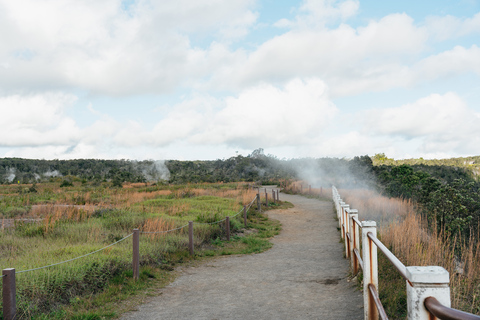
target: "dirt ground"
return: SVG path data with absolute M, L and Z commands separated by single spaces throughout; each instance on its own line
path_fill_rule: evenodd
M 151 299 L 149 303 L 139 306 L 137 311 L 133 311 L 123 315 L 122 320 L 147 319 L 332 319 L 363 319 L 363 302 L 361 292 L 354 288 L 353 282 L 347 282 L 349 267 L 348 260 L 343 258 L 343 247 L 340 242 L 332 202 L 305 198 L 281 193 L 279 199 L 293 203 L 295 207 L 291 209 L 270 211 L 267 215 L 282 222 L 283 231 L 271 241 L 275 244 L 273 248 L 261 254 L 222 257 L 199 266 L 186 268 L 173 283 L 161 290 L 160 295 Z

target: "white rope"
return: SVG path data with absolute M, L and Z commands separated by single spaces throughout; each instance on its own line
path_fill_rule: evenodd
M 116 242 L 97 250 L 81 256 L 64 261 L 57 263 L 41 267 L 31 269 L 20 271 L 15 272 L 16 274 L 21 273 L 39 270 L 42 269 L 58 265 L 76 260 L 93 254 L 103 250 L 116 244 L 124 240 L 133 235 L 133 233 L 132 233 L 117 241 Z
M 163 231 L 158 231 L 152 232 L 142 231 L 139 233 L 146 234 L 153 234 L 162 233 L 166 233 L 182 229 L 187 226 L 189 225 L 187 224 L 185 225 L 174 229 Z

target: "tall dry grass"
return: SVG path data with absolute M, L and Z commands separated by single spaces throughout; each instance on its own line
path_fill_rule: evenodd
M 427 224 L 416 211 L 415 205 L 411 201 L 393 198 L 387 198 L 369 190 L 338 190 L 344 200 L 350 207 L 359 211 L 359 220 L 377 220 L 379 227 L 378 232 L 380 240 L 407 266 L 442 266 L 449 272 L 452 303 L 452 307 L 472 313 L 480 313 L 480 243 L 471 239 L 461 239 L 449 238 L 433 229 L 427 228 Z M 387 296 L 396 294 L 396 284 L 380 282 L 380 291 L 385 290 L 381 294 L 394 301 L 399 299 Z M 461 256 L 456 256 L 454 250 L 456 244 L 460 244 Z M 379 263 L 390 263 L 385 259 L 379 259 Z M 404 285 L 400 275 L 398 276 L 400 286 Z M 379 274 L 380 280 L 382 282 L 382 274 Z M 379 266 L 383 270 L 389 269 Z

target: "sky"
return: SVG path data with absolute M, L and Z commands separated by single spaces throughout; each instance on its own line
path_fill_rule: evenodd
M 383 153 L 396 159 L 423 157 L 427 159 L 480 155 L 480 0 L 375 1 L 371 0 L 256 0 L 0 0 L 0 156 L 42 159 L 154 159 L 213 160 L 248 154 L 259 148 L 279 158 L 320 157 L 350 157 Z

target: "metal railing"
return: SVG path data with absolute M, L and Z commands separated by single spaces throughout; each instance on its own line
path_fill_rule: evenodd
M 352 273 L 356 275 L 361 267 L 363 274 L 364 319 L 388 319 L 378 294 L 378 270 L 377 249 L 381 251 L 406 281 L 407 291 L 407 312 L 409 320 L 429 320 L 433 319 L 452 320 L 479 320 L 480 316 L 464 312 L 451 308 L 449 281 L 449 272 L 443 268 L 438 266 L 419 267 L 415 266 L 405 266 L 376 236 L 376 221 L 359 221 L 358 216 L 358 211 L 350 208 L 341 198 L 336 188 L 332 186 L 332 194 L 341 232 L 341 236 L 345 243 L 346 257 L 351 260 Z

